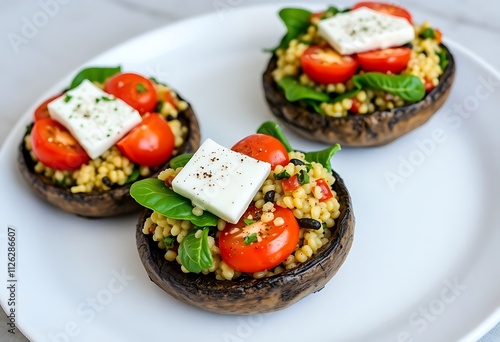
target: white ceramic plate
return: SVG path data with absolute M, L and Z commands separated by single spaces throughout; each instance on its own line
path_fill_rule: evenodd
M 33 196 L 16 169 L 17 149 L 33 108 L 19 122 L 1 150 L 0 199 L 1 203 L 0 288 L 2 306 L 8 310 L 7 253 L 7 228 L 13 226 L 17 230 L 16 297 L 16 317 L 19 328 L 33 341 L 149 341 L 169 339 L 175 341 L 439 341 L 474 340 L 489 330 L 500 318 L 499 226 L 500 160 L 499 154 L 500 98 L 495 94 L 500 87 L 500 76 L 481 60 L 455 43 L 447 41 L 457 60 L 456 82 L 447 103 L 430 122 L 388 146 L 368 149 L 344 149 L 333 158 L 334 167 L 343 177 L 351 193 L 357 221 L 353 247 L 343 267 L 324 289 L 282 312 L 246 317 L 224 316 L 208 313 L 180 303 L 163 292 L 148 279 L 137 254 L 134 235 L 137 216 L 95 220 L 76 217 L 45 204 Z M 272 118 L 263 98 L 261 76 L 269 56 L 261 51 L 276 44 L 284 32 L 276 16 L 279 6 L 274 5 L 218 13 L 175 24 L 134 39 L 91 61 L 87 65 L 122 65 L 126 69 L 156 76 L 172 85 L 193 104 L 201 124 L 203 138 L 210 137 L 227 146 L 253 132 L 261 122 Z M 293 145 L 302 150 L 318 149 L 325 146 L 307 141 L 287 132 Z M 45 94 L 54 93 L 63 88 L 73 74 Z

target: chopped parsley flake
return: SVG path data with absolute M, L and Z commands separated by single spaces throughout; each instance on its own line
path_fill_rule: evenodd
M 244 223 L 247 225 L 251 225 L 254 221 L 252 219 L 246 218 L 245 220 L 244 218 Z
M 252 243 L 257 241 L 257 233 L 253 233 L 245 237 L 244 238 L 244 242 L 246 245 L 250 245 Z
M 67 93 L 64 99 L 64 102 L 67 103 L 72 99 L 72 96 L 68 94 Z
M 290 174 L 285 170 L 284 170 L 278 174 L 275 173 L 274 176 L 276 180 L 287 179 L 285 178 L 290 178 Z

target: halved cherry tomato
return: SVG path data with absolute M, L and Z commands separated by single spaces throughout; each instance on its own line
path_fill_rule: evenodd
M 324 84 L 329 84 L 342 83 L 348 81 L 353 76 L 357 69 L 358 65 L 357 61 L 353 58 L 349 56 L 342 56 L 332 48 L 328 46 L 316 46 L 311 46 L 305 50 L 301 57 L 301 63 L 303 71 L 305 72 L 310 79 L 317 83 Z
M 117 143 L 118 148 L 127 158 L 136 163 L 145 166 L 159 166 L 166 162 L 171 156 L 174 148 L 175 140 L 174 136 L 167 122 L 157 114 L 150 113 L 143 116 L 142 122 L 131 130 L 128 134 Z
M 171 91 L 166 91 L 159 94 L 158 95 L 160 99 L 171 104 L 174 108 L 177 108 L 178 104 L 178 99 L 172 95 Z
M 236 143 L 231 149 L 235 151 L 251 157 L 261 161 L 267 162 L 271 164 L 271 169 L 274 169 L 278 165 L 286 166 L 289 162 L 289 158 L 287 150 L 279 140 L 270 135 L 257 133 L 246 137 Z
M 434 29 L 435 36 L 434 40 L 435 39 L 438 44 L 440 44 L 442 41 L 442 32 L 438 29 Z
M 137 110 L 142 114 L 149 112 L 153 112 L 155 110 L 157 102 L 157 95 L 155 86 L 150 80 L 140 75 L 132 73 L 120 73 L 113 76 L 107 80 L 104 87 L 104 91 L 119 98 Z
M 408 20 L 408 22 L 412 23 L 412 17 L 410 13 L 404 8 L 393 4 L 377 2 L 366 1 L 364 2 L 360 2 L 351 7 L 351 11 L 361 7 L 367 7 L 371 9 L 382 13 L 400 17 L 404 18 Z
M 426 77 L 424 79 L 424 83 L 425 91 L 428 93 L 434 89 L 435 87 L 431 80 Z
M 52 102 L 52 101 L 61 96 L 61 94 L 59 94 L 48 99 L 41 104 L 35 109 L 34 114 L 34 121 L 36 121 L 42 118 L 48 118 L 50 117 L 49 112 L 47 107 L 48 103 Z
M 357 114 L 359 113 L 359 109 L 362 103 L 355 97 L 353 98 L 352 99 L 352 106 L 351 104 L 350 112 L 355 113 L 353 114 Z
M 390 48 L 365 52 L 357 54 L 358 61 L 362 69 L 366 71 L 373 71 L 386 73 L 390 72 L 394 74 L 400 73 L 402 71 L 406 68 L 411 57 L 411 49 L 407 47 L 396 47 L 394 48 Z
M 315 187 L 319 187 L 321 189 L 322 197 L 318 200 L 323 201 L 324 201 L 333 197 L 333 194 L 330 187 L 326 181 L 322 178 L 320 179 L 318 179 L 317 178 Z
M 219 238 L 219 248 L 223 261 L 236 271 L 245 272 L 257 272 L 272 268 L 278 265 L 286 259 L 295 249 L 299 239 L 299 234 L 300 228 L 295 217 L 290 209 L 275 206 L 274 216 L 275 220 L 265 223 L 260 220 L 261 211 L 254 206 L 250 206 L 237 224 L 227 224 Z M 243 221 L 250 217 L 255 221 L 251 224 L 247 224 Z M 277 225 L 274 224 L 277 218 L 282 218 L 284 223 Z
M 301 185 L 297 177 L 295 174 L 290 177 L 282 180 L 282 187 L 284 192 L 290 192 L 295 190 L 299 188 Z
M 58 170 L 69 171 L 78 169 L 82 165 L 90 160 L 90 157 L 66 128 L 56 121 L 50 118 L 40 118 L 35 122 L 31 132 L 31 142 L 33 151 L 38 160 L 48 167 Z

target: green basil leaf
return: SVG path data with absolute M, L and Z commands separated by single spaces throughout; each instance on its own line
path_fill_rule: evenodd
M 278 180 L 287 179 L 291 177 L 291 175 L 285 170 L 283 170 L 283 171 L 277 174 L 275 172 L 274 176 L 276 180 Z
M 140 176 L 140 168 L 138 165 L 134 165 L 134 167 L 131 174 L 128 177 L 126 181 L 127 184 L 136 181 Z
M 339 102 L 345 99 L 349 99 L 352 98 L 358 94 L 361 90 L 362 89 L 354 89 L 341 94 L 335 97 L 331 100 L 331 103 L 334 103 Z
M 333 6 L 329 6 L 327 10 L 323 12 L 320 19 L 324 19 L 329 18 L 341 12 L 339 9 Z
M 419 101 L 425 97 L 425 88 L 423 83 L 417 76 L 411 75 L 398 75 L 386 74 L 378 72 L 370 72 L 368 73 L 356 75 L 352 77 L 353 84 L 359 89 L 366 89 L 381 90 L 396 95 L 409 102 L 415 102 Z
M 194 153 L 184 153 L 186 154 L 182 154 L 175 157 L 170 160 L 169 164 L 172 169 L 176 169 L 179 167 L 184 167 L 189 161 L 192 158 L 193 154 Z
M 202 235 L 199 239 L 195 235 L 197 231 L 196 229 L 191 229 L 181 242 L 179 246 L 178 253 L 181 263 L 189 272 L 198 273 L 211 267 L 214 261 L 208 244 L 208 239 L 209 227 L 202 228 Z
M 301 33 L 305 33 L 310 24 L 310 18 L 312 14 L 311 12 L 303 9 L 297 8 L 284 8 L 280 10 L 279 15 L 282 20 L 287 28 L 287 32 L 282 39 L 280 43 L 276 48 L 268 50 L 269 52 L 273 52 L 280 48 L 285 48 L 289 46 L 290 41 L 298 37 Z
M 190 200 L 176 193 L 171 189 L 162 181 L 156 178 L 148 178 L 136 182 L 131 186 L 130 193 L 133 198 L 141 205 L 152 210 L 156 211 L 166 217 L 182 220 L 187 220 L 196 226 L 200 227 L 205 226 L 217 226 L 217 217 L 206 210 L 201 216 L 197 216 L 192 213 L 193 207 Z
M 341 147 L 338 143 L 326 149 L 320 151 L 308 152 L 305 153 L 305 160 L 309 162 L 316 162 L 321 164 L 322 165 L 330 172 L 332 171 L 331 164 L 330 160 L 337 151 L 341 150 Z
M 301 169 L 298 175 L 297 174 L 297 179 L 301 185 L 303 185 L 309 183 L 309 176 L 307 171 L 302 169 Z
M 324 114 L 320 107 L 320 102 L 308 99 L 304 100 L 309 106 L 313 108 L 315 112 L 322 115 Z
M 434 39 L 435 37 L 435 32 L 433 28 L 429 27 L 428 27 L 421 31 L 421 32 L 419 35 L 420 38 L 426 39 L 431 38 L 429 39 Z
M 86 79 L 92 82 L 104 83 L 105 80 L 114 75 L 121 72 L 121 66 L 115 67 L 90 67 L 82 70 L 76 75 L 72 81 L 68 90 L 70 90 L 76 87 L 82 83 Z
M 443 48 L 442 48 L 436 52 L 439 58 L 439 63 L 441 70 L 443 70 L 444 71 L 448 65 L 449 61 L 448 59 L 448 55 L 447 51 Z
M 266 122 L 265 122 L 258 128 L 257 133 L 267 134 L 276 138 L 282 143 L 288 152 L 292 152 L 294 150 L 293 149 L 287 139 L 280 127 L 276 122 L 272 121 L 268 121 Z
M 328 102 L 331 100 L 329 95 L 323 92 L 319 91 L 307 86 L 300 84 L 294 77 L 290 76 L 285 76 L 277 82 L 278 86 L 284 91 L 285 96 L 288 101 L 292 102 L 300 100 L 306 100 L 306 99 L 319 101 L 320 102 Z

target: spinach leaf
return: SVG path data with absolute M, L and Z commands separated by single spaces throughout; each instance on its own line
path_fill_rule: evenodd
M 443 48 L 442 48 L 436 52 L 439 58 L 439 63 L 441 70 L 443 70 L 444 71 L 448 65 L 449 62 L 448 57 L 447 51 Z
M 338 143 L 326 149 L 320 151 L 308 152 L 305 153 L 305 160 L 309 162 L 317 162 L 321 164 L 330 172 L 332 171 L 330 160 L 337 151 L 341 150 L 341 147 Z
M 106 79 L 120 72 L 121 72 L 121 66 L 115 67 L 90 67 L 82 70 L 76 75 L 72 81 L 68 90 L 70 90 L 76 87 L 82 83 L 86 79 L 92 82 L 104 83 Z
M 327 10 L 323 12 L 320 19 L 330 18 L 331 17 L 341 12 L 339 9 L 333 6 L 329 6 Z
M 196 237 L 197 229 L 191 229 L 181 242 L 178 249 L 178 253 L 181 263 L 189 272 L 198 273 L 211 267 L 214 261 L 208 244 L 208 239 L 209 227 L 202 228 L 202 234 L 200 238 Z
M 273 52 L 279 49 L 288 47 L 291 40 L 298 37 L 301 33 L 305 33 L 310 24 L 310 18 L 312 14 L 311 12 L 303 9 L 297 8 L 284 8 L 280 10 L 279 15 L 282 20 L 287 28 L 287 32 L 280 42 L 280 44 L 275 48 L 268 51 Z
M 352 77 L 353 84 L 359 89 L 365 89 L 367 88 L 375 90 L 382 90 L 392 94 L 394 94 L 409 102 L 415 102 L 419 101 L 425 97 L 425 86 L 417 76 L 409 75 L 398 75 L 386 74 L 378 72 L 368 72 L 368 73 L 356 75 Z
M 182 154 L 175 157 L 170 160 L 169 164 L 172 169 L 176 169 L 179 167 L 184 167 L 189 161 L 192 158 L 193 154 L 194 153 L 184 153 L 186 154 Z
M 156 178 L 147 178 L 134 183 L 131 187 L 130 192 L 131 196 L 140 204 L 145 207 L 158 212 L 164 216 L 175 219 L 184 220 L 188 220 L 196 226 L 217 226 L 217 217 L 206 210 L 201 216 L 197 216 L 192 213 L 193 207 L 190 200 L 176 193 L 171 189 L 162 181 Z
M 294 77 L 290 76 L 285 76 L 277 82 L 278 85 L 284 92 L 286 99 L 291 102 L 308 99 L 311 100 L 315 100 L 321 102 L 329 102 L 331 97 L 327 94 L 307 86 L 301 85 Z
M 257 133 L 267 134 L 276 138 L 282 143 L 288 152 L 290 152 L 294 151 L 283 132 L 280 127 L 276 122 L 272 121 L 269 121 L 265 122 L 258 128 Z
M 135 165 L 133 169 L 131 174 L 128 177 L 126 181 L 126 184 L 131 183 L 137 180 L 140 176 L 140 167 L 137 165 Z
M 314 100 L 313 100 L 308 99 L 304 100 L 309 106 L 313 108 L 315 112 L 322 115 L 324 114 L 322 110 L 321 109 L 320 104 L 319 102 Z
M 429 27 L 426 28 L 420 32 L 419 37 L 423 39 L 429 39 L 427 38 L 433 39 L 436 37 L 435 32 L 433 28 Z
M 355 96 L 359 93 L 361 89 L 354 89 L 338 95 L 331 100 L 331 103 L 334 103 L 339 102 L 345 99 L 349 99 L 354 97 Z

